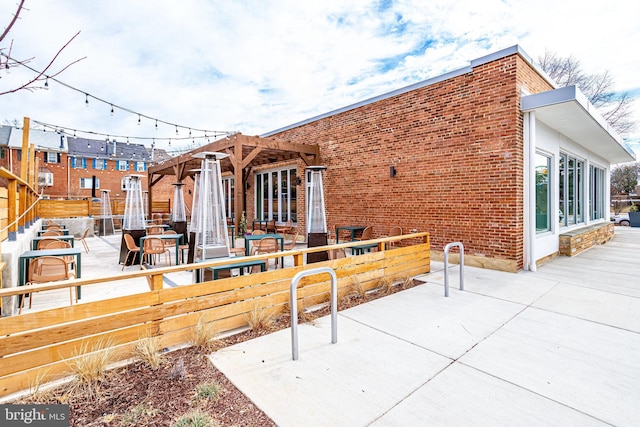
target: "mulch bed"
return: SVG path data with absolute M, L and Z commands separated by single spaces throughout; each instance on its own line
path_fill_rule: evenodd
M 258 408 L 219 371 L 215 368 L 208 358 L 208 353 L 193 346 L 161 354 L 163 363 L 156 369 L 141 361 L 110 370 L 92 387 L 82 386 L 76 381 L 23 398 L 13 403 L 61 403 L 70 405 L 70 426 L 179 426 L 198 425 L 225 426 L 275 426 L 268 416 Z M 418 285 L 423 282 L 412 280 L 393 286 L 388 286 L 366 294 L 354 292 L 340 299 L 339 311 Z M 221 339 L 216 344 L 219 349 L 282 329 L 290 327 L 290 319 L 287 312 L 272 321 L 268 328 L 257 330 L 250 330 Z M 302 316 L 301 321 L 309 321 L 330 314 L 330 307 L 326 306 Z M 209 424 L 198 424 L 179 418 L 187 414 L 195 414 L 202 417 L 209 416 Z M 213 384 L 218 392 L 216 397 L 198 390 L 199 385 L 208 391 Z

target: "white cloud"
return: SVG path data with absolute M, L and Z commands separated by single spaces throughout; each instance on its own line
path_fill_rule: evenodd
M 41 70 L 57 50 L 77 31 L 81 33 L 55 64 L 65 64 L 83 56 L 88 57 L 59 75 L 60 80 L 90 94 L 138 112 L 184 126 L 259 134 L 468 65 L 471 60 L 517 43 L 535 59 L 548 49 L 578 58 L 589 73 L 610 70 L 621 90 L 638 88 L 639 60 L 633 49 L 640 43 L 640 31 L 634 21 L 640 5 L 616 2 L 586 6 L 577 0 L 567 1 L 470 0 L 326 1 L 319 2 L 283 1 L 221 1 L 193 0 L 185 2 L 144 0 L 97 2 L 32 0 L 11 34 L 14 41 L 14 54 L 20 58 L 35 57 L 30 65 Z M 51 82 L 49 91 L 23 91 L 0 98 L 0 121 L 18 119 L 27 116 L 48 123 L 104 133 L 156 137 L 175 137 L 175 130 L 161 125 L 158 131 L 148 119 L 138 126 L 136 116 L 117 110 L 111 117 L 108 106 L 92 100 L 88 109 L 84 105 L 84 96 Z M 13 69 L 9 75 L 1 74 L 0 91 L 26 78 L 30 73 Z M 1 2 L 0 16 L 8 17 L 16 4 Z

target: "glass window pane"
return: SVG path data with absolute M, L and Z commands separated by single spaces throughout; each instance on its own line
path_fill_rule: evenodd
M 549 231 L 551 226 L 550 215 L 550 207 L 549 174 L 551 162 L 550 158 L 540 154 L 536 154 L 535 161 L 535 174 L 536 196 L 536 231 L 537 233 Z

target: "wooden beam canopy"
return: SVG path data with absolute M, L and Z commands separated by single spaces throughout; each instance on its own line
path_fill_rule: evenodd
M 201 152 L 223 152 L 228 153 L 229 157 L 221 160 L 220 164 L 222 173 L 232 172 L 236 183 L 234 200 L 235 214 L 235 223 L 239 224 L 241 214 L 244 209 L 245 197 L 245 181 L 254 167 L 265 164 L 269 164 L 292 160 L 302 159 L 308 167 L 319 163 L 319 147 L 315 144 L 304 144 L 254 136 L 248 136 L 238 133 L 211 143 L 148 168 L 149 198 L 149 206 L 152 205 L 152 187 L 167 175 L 175 176 L 176 182 L 180 182 L 187 177 L 193 175 L 192 170 L 199 169 L 201 164 L 200 159 L 193 158 L 193 154 Z

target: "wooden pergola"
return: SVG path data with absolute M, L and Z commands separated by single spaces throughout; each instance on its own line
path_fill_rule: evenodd
M 229 154 L 228 158 L 222 159 L 220 164 L 222 173 L 232 172 L 236 183 L 234 196 L 235 224 L 239 224 L 245 200 L 245 193 L 246 183 L 254 167 L 266 164 L 272 164 L 290 160 L 302 159 L 308 167 L 319 164 L 319 147 L 315 145 L 282 141 L 254 136 L 248 136 L 238 133 L 211 143 L 148 168 L 149 198 L 149 206 L 152 206 L 153 194 L 153 187 L 167 176 L 175 176 L 175 182 L 180 182 L 187 177 L 194 175 L 193 170 L 201 168 L 201 160 L 191 157 L 197 152 L 222 152 Z

